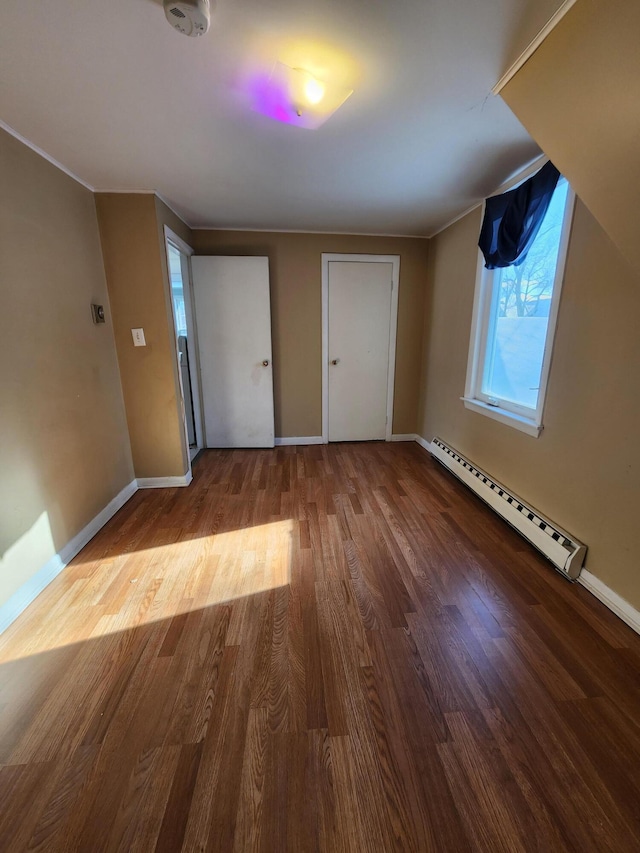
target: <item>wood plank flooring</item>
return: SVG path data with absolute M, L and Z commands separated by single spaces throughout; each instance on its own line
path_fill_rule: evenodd
M 0 640 L 0 850 L 5 851 L 268 851 L 416 851 L 420 852 L 640 851 L 640 639 L 582 588 L 570 584 L 417 445 L 372 443 L 251 451 L 206 451 L 196 463 L 190 488 L 138 492 Z

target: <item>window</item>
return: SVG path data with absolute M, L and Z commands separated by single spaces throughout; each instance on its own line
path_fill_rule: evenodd
M 464 401 L 467 408 L 487 415 L 536 436 L 542 430 L 542 415 L 571 218 L 574 196 L 566 180 L 560 177 L 539 231 L 522 265 L 486 271 L 481 259 L 478 274 L 467 379 Z
M 170 243 L 167 243 L 167 248 L 171 286 L 171 290 L 174 312 L 174 318 L 176 333 L 177 336 L 187 336 L 187 325 L 184 292 L 182 266 L 181 254 L 179 250 Z

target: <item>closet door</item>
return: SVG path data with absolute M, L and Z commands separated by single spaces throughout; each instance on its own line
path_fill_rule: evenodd
M 328 441 L 345 441 L 384 440 L 387 435 L 390 371 L 390 344 L 393 280 L 393 265 L 389 262 L 329 261 L 328 269 Z
M 206 447 L 274 447 L 274 417 L 271 324 L 268 257 L 229 257 L 193 256 L 191 260 L 199 347 Z

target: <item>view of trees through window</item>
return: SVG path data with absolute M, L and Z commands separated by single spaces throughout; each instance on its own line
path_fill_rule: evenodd
M 168 248 L 168 252 L 170 271 L 171 289 L 174 312 L 174 318 L 177 335 L 187 336 L 187 328 L 182 275 L 180 253 L 175 247 L 169 244 Z
M 495 270 L 492 275 L 493 287 L 481 392 L 488 397 L 506 401 L 535 410 L 537 406 L 548 328 L 565 211 L 569 188 L 566 180 L 561 179 L 553 195 L 550 205 L 533 244 L 523 264 Z

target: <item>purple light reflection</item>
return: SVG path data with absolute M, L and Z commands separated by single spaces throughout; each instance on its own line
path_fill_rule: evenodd
M 251 101 L 253 110 L 279 122 L 300 126 L 302 122 L 292 106 L 287 86 L 285 81 L 277 79 L 275 75 L 268 75 L 262 72 L 249 79 L 246 85 L 246 89 Z

